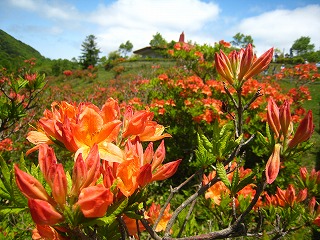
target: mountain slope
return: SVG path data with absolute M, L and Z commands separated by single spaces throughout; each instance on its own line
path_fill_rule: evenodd
M 0 67 L 4 67 L 8 69 L 15 69 L 24 60 L 32 58 L 40 59 L 44 59 L 44 57 L 36 50 L 30 46 L 16 39 L 4 31 L 0 29 Z

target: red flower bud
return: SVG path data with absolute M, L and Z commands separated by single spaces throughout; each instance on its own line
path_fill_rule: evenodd
M 31 175 L 19 169 L 17 165 L 15 163 L 14 167 L 15 173 L 15 178 L 17 185 L 20 190 L 27 198 L 40 199 L 46 201 L 52 201 L 51 197 L 48 194 L 40 182 L 35 178 Z
M 289 102 L 285 100 L 282 106 L 280 107 L 279 114 L 281 129 L 282 132 L 285 137 L 287 136 L 289 127 L 291 123 L 291 119 L 290 104 Z
M 42 225 L 53 225 L 63 221 L 64 217 L 58 212 L 56 210 L 51 204 L 46 201 L 45 201 L 38 199 L 28 199 L 28 204 L 33 221 L 37 224 Z
M 178 160 L 164 164 L 163 166 L 159 167 L 155 173 L 152 177 L 152 181 L 163 180 L 168 178 L 172 176 L 176 172 L 181 161 L 181 160 L 182 159 Z
M 279 172 L 280 166 L 280 159 L 281 145 L 279 144 L 275 144 L 274 149 L 266 165 L 266 173 L 267 183 L 270 184 L 275 180 Z
M 278 139 L 280 131 L 281 126 L 280 124 L 279 109 L 277 105 L 271 97 L 268 99 L 267 114 L 267 121 L 269 125 L 275 134 Z
M 151 166 L 150 164 L 146 164 L 140 168 L 140 172 L 138 176 L 137 177 L 137 181 L 139 185 L 139 186 L 143 187 L 147 184 L 151 182 L 152 176 Z
M 312 111 L 310 109 L 307 114 L 300 123 L 292 140 L 289 142 L 288 146 L 289 148 L 293 148 L 297 146 L 298 144 L 308 140 L 311 136 L 313 134 L 314 128 Z

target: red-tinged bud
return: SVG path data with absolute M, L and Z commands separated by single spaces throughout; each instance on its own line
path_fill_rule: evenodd
M 96 182 L 100 175 L 100 161 L 98 145 L 96 144 L 94 144 L 89 153 L 85 161 L 86 166 L 86 170 L 87 172 L 85 181 L 81 187 L 82 188 L 83 188 L 87 187 Z
M 293 148 L 297 146 L 298 144 L 308 140 L 312 135 L 314 130 L 313 117 L 312 112 L 310 109 L 307 114 L 300 123 L 294 136 L 293 139 L 289 142 L 288 146 L 289 148 Z
M 104 167 L 101 167 L 101 171 L 103 175 L 103 183 L 106 188 L 110 188 L 112 185 L 115 178 L 113 174 L 112 169 L 106 162 L 104 165 Z
M 53 225 L 63 221 L 65 219 L 64 218 L 51 204 L 46 201 L 45 201 L 38 199 L 28 199 L 28 204 L 33 221 L 37 224 L 42 225 Z
M 76 196 L 78 196 L 83 185 L 87 177 L 87 171 L 85 163 L 83 160 L 82 154 L 80 153 L 77 157 L 74 166 L 72 176 L 72 184 L 71 195 Z
M 318 225 L 316 226 L 320 226 L 320 216 L 319 216 L 316 218 L 315 219 L 313 222 L 313 224 Z
M 162 140 L 161 144 L 158 147 L 153 156 L 152 165 L 152 172 L 162 163 L 165 157 L 166 152 L 165 149 L 164 141 Z
M 320 171 L 317 171 L 316 183 L 319 184 L 320 184 Z
M 249 71 L 245 74 L 244 79 L 247 80 L 254 76 L 258 74 L 267 68 L 271 61 L 273 57 L 273 48 L 271 48 L 263 54 L 256 60 L 255 60 L 251 66 Z
M 270 184 L 275 180 L 279 172 L 280 166 L 280 159 L 281 145 L 279 144 L 275 144 L 274 149 L 266 165 L 266 173 L 267 183 Z
M 215 54 L 215 64 L 217 72 L 221 75 L 221 77 L 225 79 L 230 85 L 233 85 L 234 82 L 233 77 L 231 70 L 231 65 L 229 60 L 227 56 L 221 51 L 220 50 L 220 54 L 216 53 Z
M 288 130 L 291 123 L 291 119 L 290 104 L 286 99 L 281 107 L 280 106 L 279 114 L 281 129 L 282 132 L 285 137 L 288 135 Z
M 153 142 L 150 142 L 144 152 L 143 157 L 144 159 L 143 164 L 151 163 L 154 153 L 153 150 Z
M 306 168 L 307 167 L 301 167 L 300 170 L 300 176 L 303 182 L 304 181 L 305 182 L 307 178 L 308 174 L 308 172 Z
M 15 173 L 15 178 L 17 185 L 20 190 L 27 198 L 40 199 L 46 201 L 52 201 L 51 197 L 48 194 L 40 182 L 35 178 L 31 175 L 19 169 L 17 165 L 15 163 L 14 167 Z
M 275 134 L 275 135 L 278 139 L 279 135 L 281 126 L 280 124 L 279 109 L 277 105 L 274 101 L 273 98 L 270 97 L 268 100 L 267 113 L 267 121 L 269 125 Z
M 103 217 L 105 214 L 109 205 L 111 205 L 113 201 L 113 195 L 111 191 L 107 188 L 106 188 L 101 185 L 95 185 L 97 186 L 92 186 L 82 189 L 81 193 L 80 193 L 78 202 L 77 202 L 80 207 L 81 210 L 85 217 L 90 218 Z
M 285 199 L 288 205 L 289 204 L 292 208 L 295 202 L 295 190 L 293 186 L 291 185 L 293 184 L 289 184 L 285 194 Z
M 56 229 L 50 226 L 46 225 L 39 225 L 37 224 L 35 229 L 32 232 L 32 239 L 35 240 L 43 240 L 41 239 L 50 240 L 48 239 L 57 240 L 66 240 L 66 238 L 61 236 L 56 230 Z
M 249 70 L 252 64 L 254 55 L 253 52 L 252 45 L 250 44 L 249 43 L 245 50 L 243 50 L 243 52 L 240 56 L 241 61 L 240 66 L 240 71 L 238 75 L 238 81 L 242 81 L 242 80 L 245 75 Z
M 62 164 L 57 164 L 57 166 L 55 176 L 53 181 L 52 192 L 53 197 L 56 202 L 62 207 L 64 206 L 66 202 L 67 190 L 67 181 L 66 177 Z
M 304 201 L 307 197 L 307 192 L 308 194 L 307 189 L 307 188 L 304 189 L 299 191 L 299 192 L 296 198 L 296 202 L 300 202 Z
M 285 197 L 286 191 L 281 189 L 278 187 L 277 186 L 276 194 L 276 198 L 279 206 L 283 206 L 281 207 L 285 206 L 286 202 L 286 195 Z
M 146 164 L 140 168 L 140 171 L 138 176 L 137 177 L 137 181 L 140 187 L 144 187 L 146 185 L 151 182 L 152 177 L 151 164 Z
M 38 158 L 40 170 L 41 170 L 46 181 L 49 183 L 49 184 L 51 188 L 52 184 L 53 179 L 50 179 L 49 174 L 52 170 L 52 166 L 57 164 L 57 160 L 55 155 L 53 149 L 46 144 L 41 144 L 39 148 L 39 151 Z
M 310 199 L 308 206 L 309 211 L 312 215 L 313 214 L 315 210 L 316 200 L 314 196 Z
M 158 168 L 155 174 L 153 174 L 152 179 L 152 181 L 163 180 L 168 178 L 172 176 L 176 172 L 181 161 L 181 160 L 182 159 L 167 163 Z

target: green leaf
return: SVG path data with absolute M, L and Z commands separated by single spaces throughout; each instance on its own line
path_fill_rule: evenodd
M 14 214 L 18 214 L 22 211 L 26 210 L 28 208 L 26 207 L 20 207 L 4 206 L 0 206 L 0 215 Z
M 237 167 L 234 172 L 233 175 L 232 181 L 231 184 L 231 189 L 230 189 L 233 195 L 234 195 L 238 192 L 236 191 L 239 180 L 239 172 L 238 167 Z
M 129 218 L 136 219 L 143 219 L 143 216 L 136 213 L 132 211 L 126 211 L 123 213 L 129 217 Z
M 240 183 L 236 186 L 235 193 L 237 193 L 238 192 L 246 186 L 252 183 L 253 181 L 253 179 L 256 174 L 253 172 L 247 176 L 239 182 Z
M 224 184 L 230 189 L 231 185 L 230 186 L 230 182 L 227 176 L 226 171 L 223 164 L 221 162 L 217 162 L 216 166 L 216 170 L 219 177 Z
M 69 171 L 66 172 L 66 176 L 67 182 L 68 192 L 70 192 L 72 187 L 72 179 L 70 175 Z
M 256 137 L 258 138 L 256 138 L 259 143 L 264 146 L 268 149 L 270 148 L 269 144 L 265 137 L 266 136 L 261 135 L 263 134 L 259 132 L 257 132 Z
M 204 134 L 201 129 L 199 129 L 197 134 L 198 138 L 198 143 L 200 143 L 201 141 L 201 143 L 204 148 L 210 152 L 212 152 L 213 146 L 212 144 Z
M 7 164 L 1 155 L 0 156 L 0 165 L 1 169 L 3 186 L 4 186 L 8 193 L 9 192 L 10 194 L 11 190 L 11 183 L 10 178 L 11 180 L 11 174 Z

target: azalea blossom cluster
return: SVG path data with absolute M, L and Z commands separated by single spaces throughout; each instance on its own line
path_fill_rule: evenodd
M 164 126 L 158 124 L 152 120 L 153 114 L 147 110 L 135 111 L 128 105 L 122 117 L 117 100 L 109 98 L 101 109 L 90 103 L 70 104 L 66 102 L 53 102 L 51 111 L 45 110 L 44 115 L 39 121 L 38 130 L 29 132 L 27 139 L 37 145 L 28 152 L 28 154 L 39 149 L 39 166 L 46 183 L 46 187 L 32 175 L 21 170 L 17 164 L 14 166 L 16 183 L 20 190 L 28 199 L 28 205 L 33 220 L 37 225 L 36 235 L 44 236 L 49 232 L 58 237 L 57 230 L 61 232 L 68 232 L 69 225 L 64 224 L 67 218 L 65 213 L 71 211 L 73 216 L 80 216 L 80 218 L 98 218 L 104 216 L 111 205 L 121 201 L 140 191 L 152 182 L 166 179 L 170 177 L 176 172 L 181 160 L 171 162 L 163 164 L 165 157 L 165 147 L 163 139 L 171 135 L 164 133 Z M 62 163 L 58 162 L 53 149 L 49 145 L 54 143 L 59 144 L 74 154 L 74 164 L 71 177 L 69 182 Z M 153 141 L 162 140 L 155 151 Z M 144 150 L 142 142 L 151 141 Z M 51 188 L 51 193 L 46 191 Z

